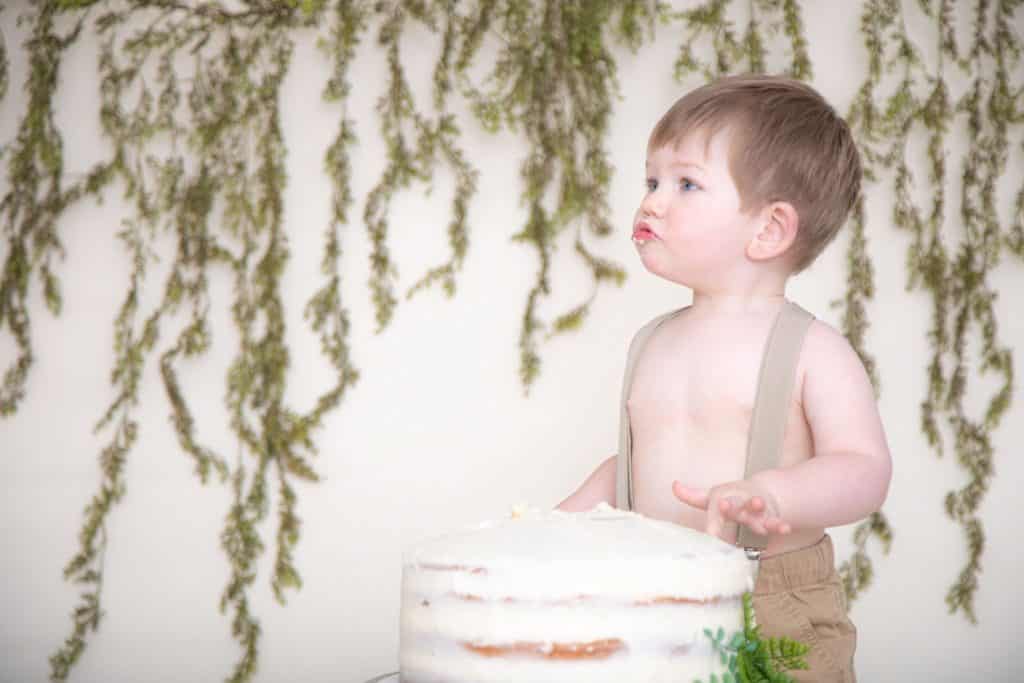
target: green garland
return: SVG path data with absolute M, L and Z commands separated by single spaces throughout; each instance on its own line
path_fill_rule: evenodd
M 931 356 L 927 396 L 922 404 L 922 430 L 939 456 L 945 451 L 939 421 L 944 416 L 950 429 L 957 459 L 970 478 L 963 488 L 946 495 L 945 512 L 964 527 L 969 560 L 945 597 L 951 612 L 962 611 L 970 621 L 975 622 L 974 601 L 984 541 L 983 527 L 977 511 L 992 475 L 992 434 L 1009 406 L 1013 383 L 1012 354 L 999 341 L 993 303 L 997 294 L 988 283 L 990 272 L 997 264 L 1004 247 L 1019 256 L 1023 188 L 1017 193 L 1015 222 L 1005 230 L 995 212 L 995 182 L 1004 172 L 1009 145 L 1008 126 L 1024 122 L 1020 88 L 1010 85 L 1010 74 L 1021 59 L 1022 41 L 1011 29 L 1013 16 L 1024 4 L 1021 0 L 975 2 L 972 42 L 968 55 L 960 54 L 951 20 L 952 0 L 939 0 L 935 7 L 921 2 L 921 9 L 935 21 L 938 62 L 930 73 L 906 30 L 902 5 L 895 0 L 873 0 L 865 5 L 862 24 L 870 59 L 869 74 L 848 116 L 859 137 L 867 180 L 877 182 L 883 172 L 892 172 L 895 201 L 892 222 L 912 235 L 907 254 L 908 289 L 925 289 L 932 300 Z M 972 145 L 963 160 L 960 204 L 964 239 L 952 247 L 945 243 L 941 229 L 947 212 L 945 139 L 958 114 L 964 116 Z M 849 256 L 851 273 L 861 273 L 858 283 L 848 287 L 844 332 L 862 353 L 864 318 L 861 300 L 849 301 L 854 289 L 873 297 L 870 266 L 860 240 L 865 227 L 862 205 L 854 222 L 856 230 Z M 1002 380 L 980 420 L 969 417 L 963 403 L 968 381 L 966 343 L 973 324 L 981 341 L 980 372 L 998 374 Z M 879 512 L 857 527 L 854 537 L 858 549 L 843 569 L 844 583 L 852 597 L 868 583 L 871 573 L 863 551 L 869 536 L 876 535 L 888 550 L 892 530 Z M 927 135 L 931 205 L 927 208 L 916 205 L 910 193 L 915 181 L 906 152 L 918 128 Z M 947 75 L 952 67 L 969 78 L 970 87 L 958 103 L 951 103 Z M 880 99 L 876 91 L 883 74 L 896 73 L 900 79 L 892 94 Z M 873 361 L 864 360 L 873 372 Z
M 450 297 L 469 247 L 469 212 L 478 177 L 458 144 L 461 135 L 450 98 L 462 95 L 486 131 L 519 134 L 526 143 L 520 169 L 526 220 L 514 240 L 535 250 L 540 265 L 522 315 L 519 345 L 521 380 L 527 390 L 540 372 L 540 341 L 581 326 L 602 284 L 624 282 L 623 268 L 594 254 L 587 240 L 611 234 L 607 196 L 613 170 L 604 147 L 617 86 L 613 39 L 633 51 L 658 28 L 680 34 L 675 78 L 769 69 L 769 53 L 785 53 L 787 73 L 810 80 L 812 69 L 797 0 L 744 0 L 745 25 L 737 30 L 730 0 L 703 0 L 676 12 L 656 0 L 475 0 L 458 4 L 452 0 L 248 0 L 232 11 L 216 0 L 192 2 L 169 0 L 35 0 L 21 20 L 30 22 L 26 107 L 14 140 L 0 148 L 10 183 L 0 202 L 0 224 L 6 249 L 0 274 L 0 333 L 9 334 L 18 354 L 2 371 L 0 416 L 15 415 L 34 361 L 29 290 L 37 282 L 50 313 L 60 314 L 60 217 L 86 195 L 101 199 L 117 185 L 131 208 L 118 234 L 133 267 L 116 319 L 111 401 L 95 427 L 109 437 L 99 454 L 101 480 L 82 521 L 78 547 L 64 575 L 85 589 L 72 614 L 72 631 L 51 659 L 51 679 L 65 681 L 101 621 L 106 521 L 127 489 L 123 471 L 141 429 L 135 414 L 141 375 L 164 333 L 159 367 L 179 445 L 193 460 L 199 482 L 230 481 L 234 495 L 220 538 L 232 570 L 221 601 L 242 651 L 229 680 L 251 681 L 257 669 L 260 627 L 247 599 L 265 543 L 260 530 L 270 512 L 268 487 L 277 486 L 277 527 L 272 587 L 279 602 L 302 582 L 293 555 L 301 531 L 297 485 L 316 481 L 314 433 L 359 378 L 348 343 L 350 320 L 341 298 L 340 257 L 352 203 L 350 152 L 356 127 L 349 115 L 349 65 L 368 30 L 387 56 L 388 80 L 377 107 L 388 159 L 361 216 L 372 243 L 370 289 L 379 330 L 394 318 L 398 273 L 388 253 L 388 216 L 394 196 L 447 171 L 455 178 L 446 262 L 430 268 L 406 290 L 406 298 L 437 285 Z M 1014 376 L 1010 351 L 999 342 L 990 273 L 1004 253 L 1024 258 L 1024 186 L 1015 193 L 1014 214 L 1005 226 L 995 212 L 996 183 L 1005 173 L 1012 134 L 1024 121 L 1020 36 L 1013 29 L 1024 0 L 974 0 L 970 44 L 958 47 L 951 22 L 952 0 L 918 3 L 934 23 L 939 64 L 927 67 L 905 28 L 898 0 L 865 0 L 861 20 L 869 70 L 847 115 L 864 157 L 866 185 L 891 184 L 896 198 L 892 222 L 908 235 L 908 289 L 922 289 L 932 302 L 930 381 L 922 407 L 922 429 L 939 456 L 949 439 L 969 481 L 946 497 L 946 511 L 964 530 L 970 555 L 946 602 L 971 620 L 985 533 L 977 511 L 993 472 L 992 435 L 1009 405 Z M 323 99 L 339 109 L 338 129 L 323 162 L 333 188 L 320 265 L 323 283 L 305 304 L 305 316 L 335 374 L 331 386 L 303 411 L 284 402 L 290 364 L 280 279 L 291 258 L 282 216 L 286 150 L 279 117 L 280 88 L 298 31 L 316 30 L 327 63 Z M 100 120 L 111 154 L 78 179 L 63 173 L 62 135 L 54 123 L 54 100 L 63 53 L 89 22 L 99 37 Z M 227 277 L 235 283 L 230 315 L 240 341 L 226 379 L 227 406 L 238 449 L 233 459 L 206 446 L 197 430 L 178 372 L 212 348 L 210 283 Z M 880 390 L 874 361 L 866 351 L 867 307 L 875 293 L 863 196 L 851 218 L 841 325 Z M 540 320 L 537 304 L 551 293 L 552 257 L 567 231 L 594 284 L 588 297 L 551 321 Z M 417 21 L 441 40 L 430 105 L 415 104 L 402 65 L 403 30 Z M 869 586 L 873 571 L 867 543 L 875 537 L 887 553 L 893 532 L 880 511 L 855 528 L 855 553 L 839 568 L 851 599 Z M 968 382 L 967 341 L 980 340 L 980 368 L 1001 378 L 982 418 L 969 417 L 963 405 Z M 957 124 L 965 125 L 974 142 L 955 172 L 964 178 L 959 198 L 947 197 L 946 135 Z M 928 142 L 930 205 L 915 205 L 907 147 L 922 134 Z M 170 235 L 175 246 L 165 281 L 154 282 L 156 239 Z M 498 55 L 479 83 L 470 76 L 485 41 L 494 40 Z M 947 77 L 954 70 L 970 82 L 965 96 L 953 102 Z M 962 240 L 952 244 L 939 228 L 954 214 L 963 225 Z M 7 43 L 0 35 L 0 100 L 8 91 Z M 142 310 L 143 292 L 156 286 L 161 295 L 154 308 Z M 70 20 L 66 34 L 54 28 L 61 13 Z M 899 85 L 887 95 L 882 84 L 894 74 Z M 177 72 L 186 61 L 193 71 L 186 80 Z
M 0 103 L 3 100 L 7 92 L 9 77 L 9 66 L 7 58 L 6 43 L 4 36 L 0 32 Z M 0 147 L 0 160 L 3 156 L 4 147 Z M 0 4 L 0 14 L 2 14 L 5 8 Z
M 391 5 L 379 4 L 377 10 L 385 12 L 377 42 L 387 53 L 389 80 L 386 94 L 379 99 L 377 110 L 381 117 L 381 131 L 387 147 L 388 164 L 379 182 L 368 195 L 364 216 L 373 247 L 371 289 L 375 306 L 378 329 L 384 328 L 392 318 L 397 301 L 393 293 L 392 280 L 398 275 L 386 248 L 388 230 L 387 213 L 389 205 L 397 190 L 409 188 L 414 179 L 429 184 L 441 159 L 448 163 L 456 177 L 456 189 L 452 205 L 453 218 L 448 227 L 448 237 L 452 255 L 448 262 L 431 269 L 408 290 L 407 298 L 439 282 L 449 298 L 455 291 L 455 273 L 462 265 L 468 246 L 467 208 L 476 187 L 476 174 L 457 145 L 459 131 L 454 118 L 447 110 L 447 102 L 452 90 L 453 67 L 452 60 L 457 50 L 461 18 L 455 13 L 455 0 L 426 3 L 416 0 L 402 0 Z M 435 69 L 433 103 L 438 116 L 435 123 L 416 111 L 400 58 L 400 44 L 407 15 L 417 19 L 436 33 L 440 14 L 444 21 L 441 55 Z M 408 144 L 402 124 L 409 124 L 417 135 L 414 147 Z
M 879 126 L 880 115 L 876 108 L 876 91 L 883 76 L 886 39 L 882 32 L 891 21 L 893 3 L 883 4 L 870 0 L 863 7 L 860 27 L 868 54 L 868 72 L 846 117 L 858 144 L 862 160 L 864 187 L 877 180 L 876 170 L 878 154 L 872 145 L 880 137 Z M 844 334 L 858 353 L 872 382 L 877 397 L 881 391 L 874 358 L 866 351 L 867 315 L 867 302 L 875 297 L 874 270 L 867 252 L 867 220 L 863 190 L 855 205 L 848 225 L 851 235 L 847 250 L 847 282 L 844 297 L 833 305 L 842 308 L 841 325 Z M 873 564 L 867 552 L 867 543 L 873 535 L 880 540 L 886 554 L 891 547 L 892 532 L 884 513 L 877 511 L 858 524 L 853 535 L 854 551 L 850 558 L 841 563 L 839 571 L 846 592 L 851 601 L 870 585 L 874 573 Z
M 707 0 L 702 4 L 687 10 L 664 14 L 665 22 L 678 21 L 684 25 L 686 36 L 675 64 L 675 77 L 680 81 L 690 74 L 697 73 L 709 81 L 726 74 L 740 72 L 762 72 L 766 70 L 767 54 L 764 27 L 770 36 L 782 34 L 786 40 L 791 64 L 783 71 L 792 77 L 807 80 L 813 76 L 799 4 L 794 0 L 748 0 L 748 21 L 742 38 L 738 38 L 736 30 L 727 15 L 731 0 Z M 700 40 L 709 36 L 714 58 L 703 62 L 697 55 Z
M 541 370 L 537 337 L 547 326 L 537 318 L 538 299 L 551 293 L 549 277 L 553 254 L 560 234 L 576 224 L 574 249 L 592 273 L 593 287 L 590 297 L 550 323 L 549 337 L 581 326 L 602 282 L 621 285 L 626 275 L 620 266 L 596 256 L 585 245 L 580 220 L 597 236 L 609 236 L 607 194 L 612 172 L 604 147 L 613 96 L 617 93 L 614 63 L 606 41 L 605 24 L 612 23 L 621 40 L 636 47 L 644 25 L 653 21 L 655 4 L 643 1 L 615 2 L 608 0 L 506 0 L 495 22 L 496 0 L 479 0 L 470 9 L 469 22 L 475 37 L 494 30 L 502 37 L 502 49 L 482 89 L 467 83 L 467 93 L 483 126 L 493 133 L 505 127 L 515 131 L 521 127 L 527 143 L 527 154 L 520 167 L 524 188 L 522 198 L 528 213 L 527 223 L 513 240 L 532 243 L 541 261 L 537 279 L 528 296 L 520 337 L 520 376 L 527 389 Z M 476 37 L 459 59 L 464 70 L 481 41 Z

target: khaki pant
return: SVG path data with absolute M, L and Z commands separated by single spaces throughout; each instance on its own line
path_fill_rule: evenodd
M 856 643 L 856 629 L 847 616 L 847 604 L 844 590 L 834 566 L 833 546 L 829 536 L 825 535 L 819 542 L 809 547 L 761 559 L 753 597 L 756 619 L 763 637 L 785 637 L 805 643 L 810 647 L 806 659 L 809 670 L 787 672 L 798 683 L 855 683 L 853 660 Z

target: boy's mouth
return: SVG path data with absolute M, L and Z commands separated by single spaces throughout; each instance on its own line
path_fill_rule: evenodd
M 657 236 L 651 229 L 649 225 L 646 221 L 641 221 L 635 224 L 632 236 L 633 243 L 643 243 L 657 238 Z

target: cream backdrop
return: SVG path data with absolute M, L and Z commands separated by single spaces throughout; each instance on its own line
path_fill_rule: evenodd
M 596 252 L 626 265 L 627 285 L 601 291 L 582 330 L 542 345 L 543 370 L 528 398 L 519 383 L 517 342 L 522 311 L 539 262 L 529 247 L 509 242 L 524 220 L 518 170 L 525 148 L 513 134 L 488 135 L 464 116 L 462 145 L 481 177 L 470 211 L 471 245 L 453 300 L 431 291 L 400 305 L 391 327 L 376 335 L 367 285 L 369 242 L 361 220 L 363 201 L 384 167 L 374 103 L 386 80 L 384 57 L 365 39 L 352 72 L 359 143 L 352 151 L 357 202 L 343 237 L 344 297 L 353 322 L 350 340 L 361 380 L 317 435 L 321 484 L 298 484 L 302 535 L 295 557 L 305 585 L 281 607 L 269 591 L 275 515 L 261 529 L 269 550 L 262 557 L 252 605 L 263 629 L 257 681 L 359 682 L 397 667 L 400 552 L 418 539 L 504 513 L 518 501 L 552 507 L 615 448 L 619 383 L 627 342 L 644 320 L 689 301 L 689 293 L 642 271 L 629 238 L 631 215 L 642 191 L 645 136 L 661 112 L 685 89 L 671 79 L 678 35 L 664 29 L 635 55 L 618 48 L 621 91 L 607 147 L 616 171 L 610 195 L 614 237 L 587 241 Z M 1019 680 L 1017 618 L 1024 608 L 1018 577 L 1019 484 L 1024 478 L 1024 399 L 1019 395 L 996 435 L 996 476 L 981 511 L 988 537 L 977 603 L 978 626 L 948 614 L 943 597 L 966 560 L 962 532 L 943 514 L 943 496 L 966 479 L 950 455 L 938 461 L 919 431 L 919 406 L 924 394 L 930 304 L 924 294 L 904 291 L 904 260 L 909 237 L 890 228 L 891 191 L 871 187 L 869 236 L 878 292 L 869 309 L 868 349 L 876 356 L 882 383 L 880 406 L 896 467 L 886 511 L 896 536 L 890 556 L 871 546 L 878 578 L 852 610 L 860 632 L 856 663 L 862 680 Z M 14 417 L 0 421 L 0 681 L 44 681 L 49 658 L 67 634 L 78 590 L 61 579 L 62 568 L 75 550 L 84 507 L 96 489 L 101 439 L 90 431 L 111 398 L 112 321 L 128 280 L 128 260 L 114 234 L 126 210 L 115 188 L 102 205 L 82 201 L 59 224 L 67 255 L 59 270 L 66 304 L 59 319 L 48 314 L 33 291 L 33 342 L 37 357 L 24 402 Z M 239 652 L 227 617 L 217 610 L 229 570 L 218 540 L 231 495 L 227 484 L 200 485 L 175 439 L 154 356 L 146 367 L 138 414 L 143 431 L 126 467 L 127 495 L 109 518 L 103 622 L 71 677 L 80 682 L 215 681 L 227 677 Z M 332 188 L 320 168 L 340 112 L 319 98 L 327 71 L 310 31 L 300 35 L 282 99 L 283 124 L 289 150 L 286 219 L 292 254 L 284 284 L 293 357 L 287 398 L 303 411 L 330 382 L 329 370 L 300 313 L 319 283 L 318 266 Z M 842 113 L 863 79 L 866 59 L 857 27 L 860 3 L 804 2 L 815 84 Z M 90 32 L 65 55 L 56 107 L 69 174 L 82 173 L 108 152 L 99 130 L 95 37 Z M 453 183 L 443 175 L 429 198 L 419 189 L 401 194 L 392 211 L 391 247 L 405 287 L 446 256 L 445 234 Z M 215 348 L 202 363 L 182 364 L 181 381 L 198 418 L 200 439 L 234 461 L 236 446 L 224 427 L 224 374 L 236 341 L 227 312 L 229 281 L 216 282 Z M 836 326 L 839 312 L 828 304 L 844 292 L 845 235 L 810 270 L 790 283 L 789 296 Z M 11 141 L 25 104 L 24 32 L 10 7 L 0 17 L 11 64 L 11 89 L 0 107 L 0 141 Z M 1008 259 L 996 272 L 1001 340 L 1015 348 L 1018 373 L 1024 372 L 1024 320 L 1015 297 L 1024 285 L 1024 264 Z M 554 295 L 542 304 L 547 320 L 587 297 L 589 284 L 566 233 L 554 262 Z M 425 103 L 437 40 L 412 30 L 403 57 L 420 103 Z M 1015 149 L 999 203 L 1004 219 L 1021 180 L 1021 154 Z M 840 561 L 850 555 L 852 526 L 833 530 Z M 930 60 L 935 56 L 927 23 L 909 26 Z M 966 135 L 958 128 L 950 141 L 951 160 L 958 165 Z M 154 304 L 163 278 L 158 265 L 145 296 Z M 0 349 L 5 368 L 15 352 L 6 331 Z M 950 205 L 949 236 L 956 240 L 958 209 Z

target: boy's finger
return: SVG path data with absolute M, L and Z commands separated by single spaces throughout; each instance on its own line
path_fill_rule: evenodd
M 765 528 L 771 533 L 782 535 L 790 533 L 792 529 L 789 524 L 778 518 L 770 518 L 765 521 Z
M 706 528 L 706 533 L 715 537 L 722 538 L 723 521 L 720 515 L 714 512 L 714 506 L 708 509 Z
M 691 506 L 706 510 L 708 509 L 708 491 L 705 489 L 698 489 L 685 486 L 677 480 L 672 483 L 672 491 L 678 500 Z
M 754 496 L 745 502 L 745 508 L 751 512 L 757 514 L 763 512 L 765 509 L 765 504 L 764 499 L 759 496 Z
M 762 535 L 766 533 L 764 522 L 759 515 L 752 514 L 745 508 L 739 508 L 730 516 L 737 524 L 748 527 L 755 533 Z

